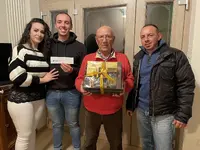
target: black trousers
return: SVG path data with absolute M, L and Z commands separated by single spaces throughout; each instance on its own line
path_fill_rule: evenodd
M 86 136 L 83 150 L 96 150 L 96 145 L 99 134 L 100 128 L 102 123 L 104 126 L 105 132 L 109 143 L 110 145 L 110 150 L 122 150 L 122 109 L 120 109 L 120 110 L 113 114 L 109 115 L 102 115 L 88 111 L 87 109 L 85 112 L 85 136 Z

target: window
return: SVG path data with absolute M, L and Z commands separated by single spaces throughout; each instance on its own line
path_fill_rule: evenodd
M 173 6 L 173 2 L 167 2 L 165 3 L 148 3 L 146 7 L 147 7 L 146 16 L 146 24 L 153 24 L 157 25 L 161 32 L 166 43 L 170 45 L 171 32 L 172 16 Z

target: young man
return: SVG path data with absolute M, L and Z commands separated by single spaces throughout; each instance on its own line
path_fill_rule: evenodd
M 72 29 L 72 22 L 71 18 L 68 14 L 64 13 L 59 13 L 55 19 L 55 27 L 58 32 L 54 34 L 52 40 L 51 39 L 50 54 L 49 52 L 50 57 L 54 57 L 55 61 L 59 60 L 59 57 L 67 57 L 74 61 L 71 65 L 65 63 L 57 64 L 53 64 L 50 60 L 50 67 L 55 68 L 59 71 L 59 75 L 58 79 L 52 82 L 48 86 L 48 90 L 46 98 L 46 104 L 53 123 L 53 134 L 54 150 L 62 150 L 62 139 L 64 132 L 64 123 L 66 119 L 68 125 L 70 130 L 70 134 L 72 138 L 72 143 L 74 147 L 74 150 L 80 150 L 80 136 L 79 117 L 79 113 L 81 101 L 81 93 L 78 92 L 75 87 L 75 80 L 78 74 L 79 70 L 82 60 L 86 53 L 84 45 L 76 40 L 77 36 L 72 32 L 69 31 Z
M 119 95 L 93 94 L 88 92 L 83 89 L 82 84 L 84 79 L 86 67 L 88 61 L 98 61 L 117 62 L 121 62 L 122 66 L 122 70 L 124 86 L 124 92 L 128 92 L 132 89 L 133 85 L 133 77 L 128 59 L 124 54 L 116 52 L 112 47 L 115 38 L 113 32 L 111 28 L 107 26 L 102 26 L 97 30 L 96 35 L 96 41 L 99 48 L 97 52 L 86 55 L 81 66 L 79 74 L 76 80 L 76 88 L 84 95 L 83 97 L 84 107 L 86 108 L 85 117 L 85 134 L 86 140 L 84 146 L 84 150 L 96 150 L 96 143 L 99 135 L 99 131 L 102 123 L 103 124 L 108 140 L 110 144 L 110 150 L 122 150 L 122 107 L 124 98 L 122 93 Z
M 127 101 L 127 109 L 130 116 L 136 107 L 137 109 L 137 115 L 139 131 L 142 143 L 143 150 L 173 150 L 172 146 L 174 131 L 174 127 L 178 128 L 182 128 L 186 127 L 189 119 L 192 115 L 192 106 L 194 94 L 195 82 L 194 75 L 190 65 L 185 54 L 181 51 L 177 49 L 169 47 L 162 39 L 161 33 L 159 31 L 157 26 L 151 24 L 149 25 L 145 25 L 142 29 L 140 35 L 142 45 L 140 51 L 135 55 L 134 59 L 133 68 L 133 72 L 135 79 L 134 88 L 129 94 Z

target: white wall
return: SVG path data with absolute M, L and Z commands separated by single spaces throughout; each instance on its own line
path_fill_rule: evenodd
M 31 9 L 27 9 L 26 16 L 27 14 L 27 18 L 28 20 L 26 21 L 29 21 L 29 19 L 39 17 L 40 19 L 40 11 L 39 4 L 39 0 L 26 0 L 26 4 L 27 8 L 29 8 Z
M 0 29 L 0 43 L 5 43 L 9 42 L 8 38 L 8 34 L 7 29 L 8 31 L 7 26 L 7 22 L 6 13 L 5 0 L 0 0 L 0 16 L 1 14 L 0 19 L 1 26 Z
M 195 73 L 196 83 L 195 97 L 193 107 L 193 116 L 189 122 L 188 127 L 185 129 L 184 134 L 183 145 L 182 150 L 200 150 L 200 110 L 199 112 L 200 106 L 200 67 L 199 63 L 200 51 L 199 41 L 200 29 L 200 16 L 199 18 L 200 10 L 200 1 L 198 0 L 196 0 L 196 5 L 194 0 L 192 5 L 196 7 L 196 8 L 193 9 L 192 16 L 191 25 L 190 40 L 189 48 L 192 48 L 192 50 L 190 54 L 189 54 L 191 58 L 191 63 L 194 73 Z
M 18 42 L 20 38 L 26 24 L 32 17 L 40 17 L 39 6 L 39 0 L 15 0 L 1 0 L 0 3 L 0 16 L 1 14 L 0 20 L 1 24 L 0 33 L 0 42 L 11 42 L 14 47 Z

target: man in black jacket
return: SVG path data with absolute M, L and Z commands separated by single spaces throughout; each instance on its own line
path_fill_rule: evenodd
M 184 53 L 177 49 L 169 47 L 162 39 L 162 36 L 158 29 L 158 27 L 152 24 L 144 26 L 141 31 L 140 35 L 142 46 L 140 47 L 141 49 L 134 57 L 133 69 L 133 73 L 135 80 L 134 87 L 128 96 L 126 105 L 128 114 L 131 115 L 133 111 L 137 108 L 137 117 L 138 121 L 139 133 L 141 138 L 143 150 L 172 150 L 172 144 L 174 131 L 174 127 L 178 128 L 182 128 L 186 127 L 189 119 L 192 115 L 192 107 L 194 94 L 195 82 L 194 75 L 190 65 Z
M 50 115 L 52 120 L 53 130 L 53 134 L 54 150 L 62 150 L 62 139 L 64 132 L 64 123 L 66 119 L 68 125 L 70 130 L 70 134 L 72 138 L 72 143 L 75 150 L 80 150 L 80 132 L 79 119 L 79 115 L 81 100 L 81 94 L 76 90 L 75 85 L 75 80 L 78 75 L 79 69 L 86 52 L 85 46 L 81 43 L 76 40 L 77 36 L 73 32 L 69 31 L 72 29 L 72 22 L 71 18 L 67 13 L 61 12 L 56 16 L 55 21 L 55 27 L 59 33 L 55 33 L 51 41 L 50 49 L 49 53 L 50 57 L 50 68 L 54 68 L 59 71 L 59 75 L 58 79 L 53 81 L 48 84 L 48 90 L 46 98 L 46 104 Z

